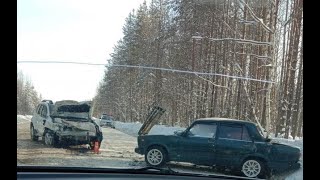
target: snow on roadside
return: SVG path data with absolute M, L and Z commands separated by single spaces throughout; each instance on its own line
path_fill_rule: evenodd
M 285 180 L 302 180 L 303 178 L 303 168 L 302 167 L 297 171 L 296 171 L 290 175 L 285 178 Z
M 17 124 L 28 122 L 30 122 L 31 121 L 32 115 L 17 115 Z
M 125 133 L 136 137 L 138 136 L 138 132 L 142 125 L 142 124 L 138 122 L 136 123 L 127 123 L 116 121 L 115 122 L 115 129 L 117 129 Z M 150 130 L 149 134 L 152 135 L 160 134 L 165 135 L 169 135 L 174 133 L 174 131 L 181 130 L 185 130 L 185 128 L 177 127 L 171 127 L 163 125 L 156 125 Z

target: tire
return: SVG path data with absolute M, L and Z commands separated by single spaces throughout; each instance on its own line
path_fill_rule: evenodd
M 44 137 L 44 144 L 50 146 L 57 147 L 58 145 L 58 140 L 56 136 L 52 131 L 48 130 L 46 132 L 45 130 Z
M 34 128 L 32 124 L 30 126 L 30 132 L 31 140 L 33 141 L 37 141 L 40 139 L 38 138 L 40 137 L 36 136 Z
M 145 154 L 145 159 L 146 163 L 150 166 L 157 167 L 161 167 L 165 165 L 167 161 L 167 153 L 162 147 L 158 146 L 153 146 L 149 148 L 148 149 Z
M 257 177 L 261 178 L 265 178 L 266 176 L 266 167 L 264 163 L 262 161 L 255 159 L 249 158 L 251 159 L 247 159 L 242 163 L 241 170 L 242 174 L 247 177 L 253 178 Z

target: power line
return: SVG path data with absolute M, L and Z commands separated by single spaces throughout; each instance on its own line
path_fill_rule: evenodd
M 58 64 L 73 64 L 88 65 L 105 65 L 107 64 L 93 63 L 80 62 L 64 61 L 17 61 L 17 63 L 43 63 Z
M 172 72 L 184 73 L 200 75 L 218 76 L 227 77 L 235 79 L 241 79 L 254 81 L 270 83 L 274 83 L 273 81 L 263 80 L 255 79 L 247 77 L 234 76 L 222 74 L 214 73 L 208 73 L 192 71 L 181 70 L 171 69 L 164 68 L 150 67 L 143 66 L 125 65 L 113 65 L 109 67 L 129 67 L 134 68 L 149 69 L 160 70 Z
M 109 65 L 97 63 L 76 62 L 67 61 L 17 61 L 17 63 L 57 63 L 70 64 L 89 65 L 99 65 L 97 66 L 103 65 L 106 67 L 118 67 L 133 68 L 146 69 L 159 70 L 178 73 L 183 73 L 199 75 L 219 76 L 235 79 L 240 79 L 253 81 L 269 83 L 274 83 L 273 81 L 256 79 L 248 77 L 235 76 L 223 74 L 215 73 L 209 73 L 192 71 L 182 70 L 173 69 L 163 68 L 152 67 L 144 66 L 126 65 Z

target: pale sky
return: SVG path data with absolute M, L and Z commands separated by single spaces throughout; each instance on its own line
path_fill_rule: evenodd
M 123 36 L 122 29 L 126 17 L 132 9 L 137 9 L 144 0 L 42 0 L 17 0 L 17 61 L 70 61 L 96 63 L 106 63 L 113 48 L 117 41 Z M 59 64 L 21 64 L 17 63 L 17 68 L 30 77 L 36 90 L 42 94 L 43 99 L 49 99 L 56 101 L 66 99 L 77 100 L 79 101 L 92 99 L 96 92 L 97 86 L 103 77 L 104 71 L 104 66 L 98 66 Z

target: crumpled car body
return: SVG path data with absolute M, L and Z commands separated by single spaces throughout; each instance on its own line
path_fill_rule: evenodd
M 89 144 L 93 149 L 94 142 L 98 141 L 100 145 L 103 138 L 101 128 L 96 122 L 92 120 L 90 115 L 91 111 L 91 102 L 79 102 L 71 100 L 66 100 L 62 101 L 58 101 L 54 104 L 49 102 L 41 102 L 38 106 L 32 118 L 30 128 L 30 132 L 32 140 L 37 140 L 39 137 L 43 137 L 45 144 L 50 145 L 74 145 Z

